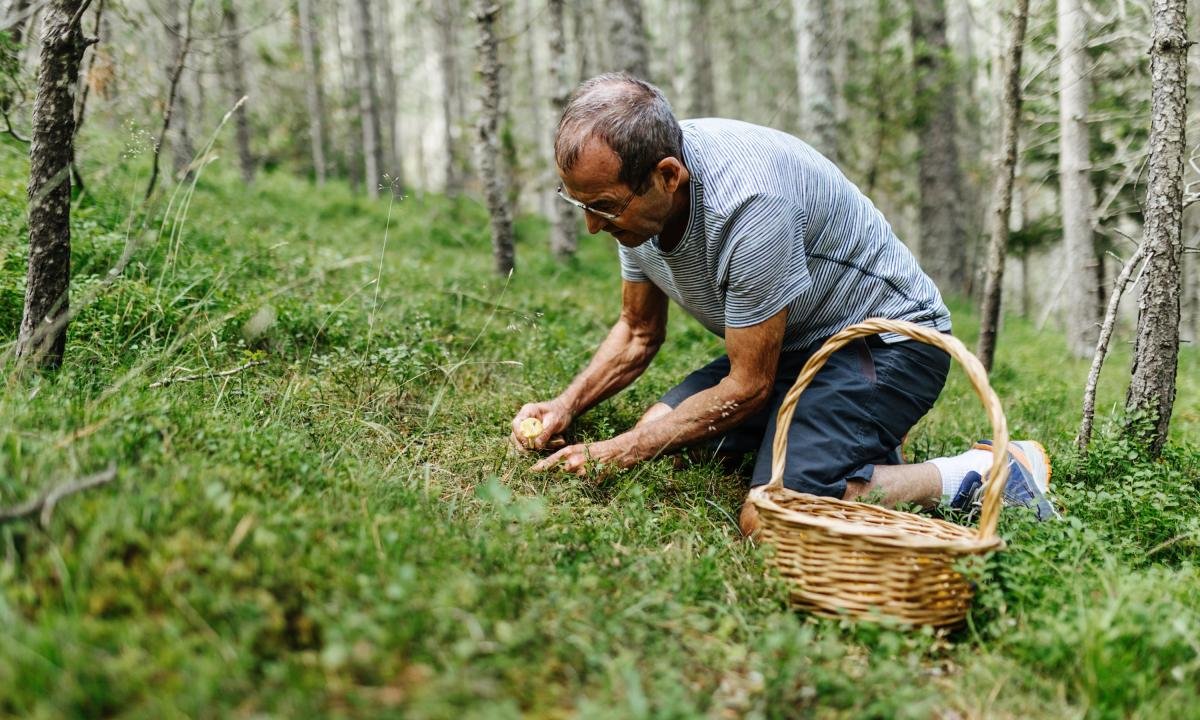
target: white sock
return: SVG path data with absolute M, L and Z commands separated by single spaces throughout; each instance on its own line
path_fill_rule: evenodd
M 956 456 L 932 459 L 927 461 L 937 468 L 941 477 L 942 485 L 942 501 L 949 503 L 957 493 L 966 475 L 972 471 L 978 472 L 981 476 L 985 476 L 991 466 L 994 457 L 990 450 L 973 449 Z

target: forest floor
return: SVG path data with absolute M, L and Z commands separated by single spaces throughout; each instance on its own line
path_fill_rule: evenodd
M 1193 561 L 1200 541 L 1200 356 L 1184 349 L 1171 443 L 1161 461 L 1151 461 L 1114 431 L 1129 369 L 1128 343 L 1119 343 L 1101 384 L 1099 435 L 1088 459 L 1071 453 L 1087 363 L 1067 360 L 1058 332 L 1009 316 L 992 378 L 1016 438 L 1040 438 L 1053 453 L 1055 486 L 1066 520 L 1038 525 L 1020 511 L 1004 512 L 1000 528 L 1008 548 L 988 561 L 968 626 L 948 636 L 875 624 L 818 620 L 787 611 L 784 586 L 768 573 L 763 549 L 740 540 L 733 521 L 745 488 L 713 462 L 659 460 L 597 479 L 535 474 L 507 449 L 508 421 L 523 402 L 551 397 L 581 368 L 617 313 L 620 282 L 609 238 L 584 238 L 578 260 L 562 266 L 548 256 L 545 223 L 528 217 L 518 222 L 518 270 L 508 281 L 492 272 L 486 216 L 478 205 L 430 196 L 366 202 L 345 189 L 267 173 L 248 189 L 217 165 L 145 217 L 137 209 L 146 173 L 117 169 L 99 180 L 74 211 L 74 319 L 65 366 L 56 375 L 16 379 L 6 367 L 0 393 L 0 506 L 14 505 L 42 488 L 116 465 L 116 481 L 62 500 L 45 530 L 32 520 L 0 525 L 0 717 L 662 718 L 667 717 L 1026 718 L 1200 717 L 1200 572 Z M 720 342 L 675 310 L 666 346 L 644 379 L 579 420 L 574 438 L 602 438 L 630 425 L 660 393 L 721 350 Z M 13 341 L 21 312 L 25 264 L 25 162 L 7 145 L 0 159 L 0 348 Z M 957 452 L 990 431 L 962 372 L 956 369 L 940 403 L 911 435 L 914 459 Z M 956 304 L 955 333 L 974 345 L 976 317 Z M 228 376 L 154 386 L 157 381 L 232 369 L 264 361 Z M 107 275 L 126 252 L 133 259 L 118 278 Z

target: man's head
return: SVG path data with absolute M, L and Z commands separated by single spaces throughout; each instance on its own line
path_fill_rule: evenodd
M 559 122 L 555 140 L 555 157 L 565 196 L 587 206 L 585 214 L 590 232 L 607 230 L 625 245 L 635 246 L 658 234 L 680 207 L 674 194 L 689 178 L 682 161 L 682 131 L 665 98 L 655 86 L 621 72 L 599 75 L 581 84 L 572 95 Z

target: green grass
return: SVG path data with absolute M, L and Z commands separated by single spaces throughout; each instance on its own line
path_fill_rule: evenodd
M 1012 512 L 1000 524 L 1009 548 L 988 562 L 969 626 L 949 637 L 873 625 L 819 621 L 789 612 L 760 550 L 740 541 L 731 520 L 745 489 L 714 465 L 655 462 L 597 480 L 535 475 L 506 451 L 507 422 L 522 403 L 555 394 L 587 359 L 617 312 L 618 273 L 610 241 L 585 238 L 578 261 L 563 267 L 550 260 L 542 221 L 519 221 L 518 271 L 507 281 L 492 274 L 485 213 L 475 204 L 428 196 L 368 204 L 337 184 L 320 189 L 288 176 L 268 175 L 248 190 L 218 164 L 206 169 L 185 217 L 156 210 L 144 219 L 130 203 L 146 179 L 127 167 L 112 168 L 74 211 L 74 298 L 92 297 L 72 324 L 66 363 L 56 375 L 7 380 L 0 390 L 0 503 L 11 506 L 39 488 L 117 464 L 117 482 L 64 500 L 46 532 L 30 521 L 0 526 L 0 716 L 33 717 L 724 717 L 1200 717 L 1200 578 L 1193 560 L 1200 537 L 1197 353 L 1184 350 L 1171 446 L 1156 462 L 1113 432 L 1130 360 L 1125 344 L 1110 359 L 1102 386 L 1100 436 L 1086 461 L 1070 455 L 1086 364 L 1067 360 L 1055 332 L 1008 317 L 993 378 L 1016 436 L 1040 437 L 1051 449 L 1067 521 L 1039 526 Z M 581 419 L 575 437 L 598 439 L 620 430 L 685 373 L 720 352 L 720 343 L 675 310 L 667 347 L 638 384 Z M 24 161 L 0 147 L 0 348 L 14 340 L 24 284 Z M 917 458 L 952 452 L 988 432 L 981 408 L 957 372 L 937 408 L 913 433 Z M 268 363 L 231 377 L 150 388 L 160 378 L 236 367 L 254 358 Z M 957 306 L 955 331 L 973 343 L 976 319 Z M 129 243 L 137 247 L 122 277 L 104 280 Z

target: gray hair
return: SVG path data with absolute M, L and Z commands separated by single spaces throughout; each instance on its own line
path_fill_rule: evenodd
M 559 121 L 554 146 L 556 163 L 564 172 L 572 170 L 587 142 L 591 137 L 600 140 L 616 153 L 621 163 L 618 179 L 639 194 L 645 191 L 649 175 L 661 160 L 667 157 L 676 157 L 682 162 L 682 130 L 662 92 L 653 85 L 624 72 L 603 74 L 582 82 L 572 94 Z

